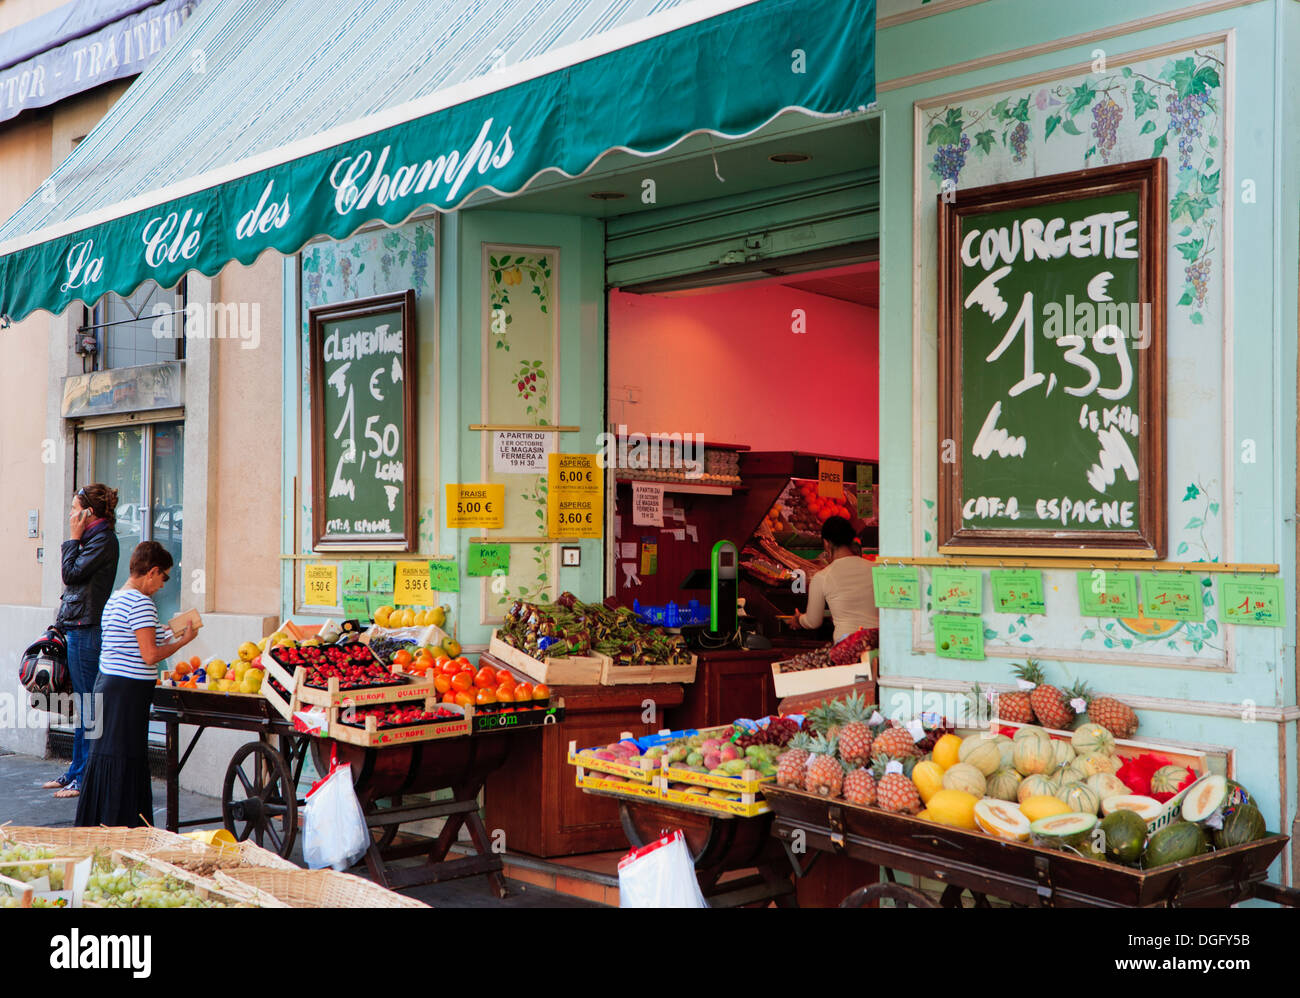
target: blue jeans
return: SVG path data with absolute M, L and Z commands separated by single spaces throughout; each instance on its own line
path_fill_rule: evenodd
M 87 627 L 66 628 L 66 635 L 68 666 L 74 691 L 77 695 L 76 726 L 74 731 L 72 761 L 65 775 L 67 779 L 80 785 L 83 780 L 89 753 L 85 731 L 87 727 L 94 729 L 94 690 L 98 675 L 101 646 L 101 629 L 99 625 Z

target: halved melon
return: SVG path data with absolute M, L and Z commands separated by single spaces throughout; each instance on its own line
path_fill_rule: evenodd
M 1018 807 L 1006 801 L 984 798 L 976 804 L 974 813 L 976 825 L 987 834 L 997 837 L 1017 841 L 1024 841 L 1029 838 L 1031 823 Z
M 1020 803 L 1020 811 L 1032 822 L 1070 812 L 1070 807 L 1054 796 L 1033 796 L 1027 798 Z
M 1087 839 L 1097 823 L 1097 815 L 1078 812 L 1069 812 L 1033 821 L 1030 827 L 1031 837 L 1035 844 L 1054 846 L 1074 845 Z
M 1101 806 L 1103 815 L 1108 815 L 1117 810 L 1130 810 L 1135 812 L 1149 823 L 1155 820 L 1163 812 L 1164 805 L 1150 797 L 1139 795 L 1126 794 L 1113 796 L 1104 799 Z
M 1198 824 L 1209 822 L 1222 813 L 1228 798 L 1229 788 L 1227 778 L 1218 774 L 1211 774 L 1204 777 L 1189 787 L 1182 801 L 1182 816 L 1184 820 Z

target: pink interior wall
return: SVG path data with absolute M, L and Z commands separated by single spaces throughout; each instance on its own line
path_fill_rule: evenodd
M 707 441 L 748 445 L 753 450 L 798 450 L 866 459 L 878 459 L 878 313 L 875 309 L 774 284 L 758 284 L 727 290 L 667 297 L 611 292 L 609 307 L 609 419 L 637 433 L 702 433 Z M 792 332 L 793 310 L 805 312 L 806 333 Z M 630 388 L 635 402 L 625 401 Z

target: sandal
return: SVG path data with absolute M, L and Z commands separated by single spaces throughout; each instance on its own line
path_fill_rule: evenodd
M 64 788 L 56 792 L 53 796 L 59 799 L 79 798 L 80 792 L 79 786 L 76 781 L 70 781 Z
M 69 784 L 73 782 L 68 776 L 64 775 L 54 780 L 48 781 L 42 785 L 42 789 L 51 790 L 60 790 L 66 788 Z

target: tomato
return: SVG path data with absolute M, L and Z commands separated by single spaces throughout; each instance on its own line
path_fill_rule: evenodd
M 514 702 L 514 688 L 503 685 L 499 685 L 495 691 L 495 696 L 498 702 Z
M 508 686 L 513 689 L 517 685 L 518 681 L 514 676 L 504 669 L 498 669 L 496 675 L 497 686 Z
M 473 678 L 470 673 L 464 672 L 460 672 L 450 678 L 452 688 L 458 691 L 465 691 L 470 690 L 473 686 Z
M 498 702 L 496 695 L 491 689 L 485 688 L 479 688 L 474 699 L 477 704 L 493 704 Z
M 453 660 L 444 658 L 439 660 L 438 671 L 442 674 L 449 676 L 453 676 L 459 671 L 459 667 Z
M 452 661 L 444 654 L 435 654 L 435 667 L 441 672 L 446 671 L 446 666 Z
M 515 687 L 513 694 L 513 700 L 516 702 L 530 701 L 533 697 L 533 688 L 530 684 L 524 683 Z
M 447 694 L 452 688 L 452 678 L 444 674 L 439 674 L 434 677 L 433 681 L 435 690 L 440 694 Z
M 484 666 L 473 676 L 473 685 L 482 689 L 494 687 L 496 684 L 496 679 L 495 670 L 488 666 Z
M 475 672 L 475 667 L 467 661 L 463 662 L 456 660 L 456 670 L 460 673 L 467 673 L 472 677 Z
M 404 649 L 400 649 L 392 655 L 392 660 L 393 664 L 401 666 L 405 668 L 411 664 L 413 659 L 411 653 Z
M 539 683 L 534 687 L 533 694 L 533 699 L 538 700 L 542 700 L 549 699 L 550 695 L 550 689 L 545 683 Z
M 455 696 L 454 702 L 459 705 L 465 707 L 472 707 L 475 703 L 475 697 L 467 692 L 457 692 Z

